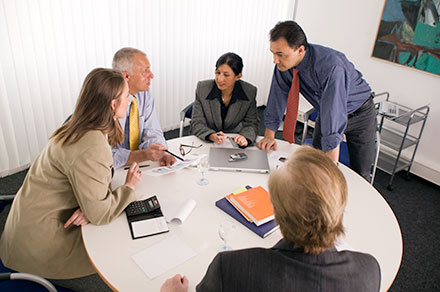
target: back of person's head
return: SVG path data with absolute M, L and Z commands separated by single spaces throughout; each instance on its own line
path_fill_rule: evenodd
M 343 175 L 333 161 L 323 152 L 306 146 L 297 150 L 285 163 L 281 168 L 272 174 L 269 179 L 269 190 L 277 222 L 285 240 L 297 248 L 303 248 L 306 253 L 318 254 L 334 246 L 336 238 L 345 233 L 342 221 L 347 197 L 347 185 Z
M 133 56 L 136 54 L 141 54 L 145 56 L 146 56 L 146 54 L 140 50 L 133 48 L 127 47 L 121 49 L 116 52 L 113 58 L 112 64 L 112 68 L 116 70 L 118 70 L 122 72 L 127 72 L 131 74 L 133 73 L 132 68 L 133 70 Z
M 243 62 L 241 57 L 238 55 L 234 53 L 230 52 L 224 54 L 217 60 L 216 65 L 216 69 L 218 69 L 221 65 L 226 64 L 231 68 L 235 75 L 242 73 L 243 66 Z
M 123 141 L 123 131 L 118 120 L 114 118 L 114 112 L 111 106 L 111 101 L 119 98 L 124 89 L 126 82 L 121 72 L 116 70 L 108 69 L 98 68 L 91 71 L 85 79 L 78 99 L 73 113 L 69 120 L 52 134 L 56 142 L 62 141 L 62 145 L 72 144 L 78 141 L 88 130 L 100 130 L 108 135 L 109 143 L 113 146 L 115 146 Z
M 270 41 L 272 42 L 276 41 L 280 38 L 283 37 L 287 42 L 292 49 L 296 49 L 302 45 L 306 48 L 308 44 L 306 36 L 304 32 L 300 26 L 294 21 L 285 21 L 283 22 L 278 22 L 275 26 L 270 32 Z

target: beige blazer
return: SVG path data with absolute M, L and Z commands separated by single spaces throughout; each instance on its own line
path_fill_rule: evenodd
M 64 230 L 63 225 L 76 209 L 80 207 L 86 217 L 93 224 L 99 225 L 109 223 L 122 212 L 129 203 L 135 200 L 135 191 L 123 185 L 112 192 L 110 185 L 113 173 L 113 162 L 111 149 L 104 134 L 99 131 L 90 131 L 75 144 L 62 147 L 60 143 L 55 143 L 51 140 L 34 162 L 29 170 L 22 186 L 14 199 L 0 242 L 0 256 L 5 266 L 18 271 L 36 274 L 46 278 L 55 279 L 67 279 L 81 277 L 96 273 L 86 253 L 82 239 L 80 227 L 71 226 Z

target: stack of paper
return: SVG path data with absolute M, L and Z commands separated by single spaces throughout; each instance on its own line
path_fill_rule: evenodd
M 274 213 L 269 194 L 265 189 L 260 186 L 258 187 L 249 189 L 245 191 L 229 196 L 230 201 L 233 202 L 234 207 L 236 207 L 241 213 L 246 215 L 245 218 L 249 219 L 258 226 L 259 226 L 269 221 L 274 219 Z
M 216 202 L 216 206 L 218 207 L 261 237 L 264 238 L 279 228 L 274 219 L 273 209 L 268 192 L 263 187 L 251 188 L 250 186 L 246 186 L 221 199 Z

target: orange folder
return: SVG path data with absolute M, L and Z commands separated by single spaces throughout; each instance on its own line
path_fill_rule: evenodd
M 237 194 L 231 195 L 229 199 L 233 202 L 234 206 L 239 208 L 241 212 L 247 215 L 255 224 L 255 225 L 259 226 L 273 219 L 274 219 L 274 214 L 273 207 L 271 203 L 269 194 L 263 187 L 259 186 Z

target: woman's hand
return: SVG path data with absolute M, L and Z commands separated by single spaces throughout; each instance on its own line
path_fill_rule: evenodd
M 219 131 L 219 132 L 211 134 L 208 139 L 217 144 L 222 144 L 226 142 L 227 136 L 221 131 Z
M 142 175 L 138 165 L 135 161 L 130 167 L 127 173 L 126 180 L 125 184 L 124 185 L 134 190 L 136 189 L 142 178 Z
M 238 135 L 233 138 L 233 141 L 239 145 L 239 146 L 244 147 L 248 146 L 248 141 L 245 137 L 241 135 Z
M 78 226 L 83 226 L 88 224 L 89 222 L 88 220 L 82 212 L 81 209 L 77 209 L 72 215 L 66 222 L 64 225 L 64 228 L 66 228 L 70 226 L 72 224 Z

